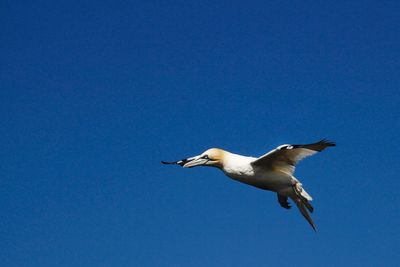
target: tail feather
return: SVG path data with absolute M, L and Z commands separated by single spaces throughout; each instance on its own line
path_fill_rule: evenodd
M 302 196 L 300 197 L 307 199 L 305 200 L 311 201 L 312 199 L 312 198 L 303 188 L 301 183 L 299 182 L 297 182 L 294 186 L 295 191 L 297 195 Z
M 308 222 L 310 224 L 314 231 L 318 231 L 316 229 L 316 226 L 314 222 L 308 212 L 305 205 L 303 203 L 298 197 L 295 201 L 296 204 L 299 210 L 303 216 Z
M 293 188 L 297 198 L 293 199 L 297 206 L 299 210 L 304 217 L 309 223 L 316 232 L 316 226 L 308 212 L 307 209 L 312 213 L 314 209 L 312 205 L 308 202 L 312 200 L 312 197 L 302 188 L 302 184 L 300 183 L 296 183 L 293 187 Z
M 312 205 L 307 201 L 302 200 L 302 202 L 311 213 L 313 213 L 314 209 Z
M 308 202 L 312 200 L 312 198 L 303 188 L 301 183 L 296 183 L 293 188 L 297 196 L 310 212 L 312 213 L 314 209 L 312 205 Z

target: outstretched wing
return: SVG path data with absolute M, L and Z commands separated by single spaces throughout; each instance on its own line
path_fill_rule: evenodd
M 271 169 L 273 171 L 280 171 L 292 175 L 295 169 L 296 164 L 305 157 L 310 156 L 319 152 L 330 146 L 335 146 L 335 143 L 329 141 L 325 139 L 320 141 L 312 144 L 300 145 L 287 145 L 289 144 L 282 145 L 262 156 L 251 163 L 252 165 L 256 166 L 260 166 Z

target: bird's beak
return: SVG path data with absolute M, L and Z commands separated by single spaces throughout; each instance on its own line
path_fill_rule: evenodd
M 186 161 L 183 166 L 185 168 L 192 168 L 192 167 L 205 165 L 209 160 L 207 159 L 201 158 L 201 156 L 197 156 L 190 158 L 186 159 Z
M 163 164 L 172 164 L 179 165 L 185 168 L 189 168 L 197 166 L 203 165 L 209 160 L 201 158 L 201 156 L 194 156 L 196 157 L 191 157 L 186 159 L 178 160 L 180 161 L 168 162 L 162 161 Z

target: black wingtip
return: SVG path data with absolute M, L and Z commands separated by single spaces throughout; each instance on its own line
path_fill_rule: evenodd
M 336 143 L 329 140 L 325 138 L 321 140 L 317 143 L 323 144 L 327 146 L 336 146 Z

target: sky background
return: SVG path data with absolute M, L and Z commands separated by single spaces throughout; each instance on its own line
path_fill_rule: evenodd
M 2 266 L 294 266 L 397 266 L 400 259 L 399 167 L 400 91 L 400 1 L 240 1 L 4 1 L 0 3 L 1 42 L 0 105 L 0 261 Z M 331 139 L 339 145 L 302 162 L 295 173 L 314 200 L 314 219 L 319 230 L 316 234 L 295 208 L 286 211 L 278 205 L 275 194 L 234 182 L 214 168 L 185 169 L 160 164 L 160 160 L 175 160 L 198 154 L 210 147 L 220 147 L 239 154 L 259 156 L 279 145 L 287 143 L 301 144 L 317 141 L 323 138 Z

